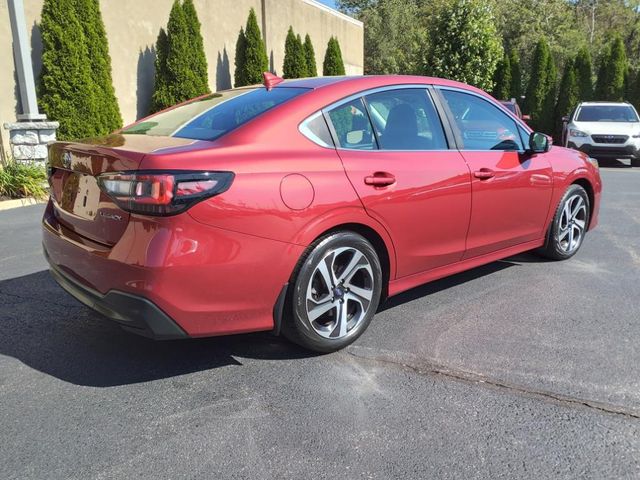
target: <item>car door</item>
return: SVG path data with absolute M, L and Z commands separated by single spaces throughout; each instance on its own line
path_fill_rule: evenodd
M 383 224 L 392 238 L 397 254 L 397 278 L 459 261 L 464 253 L 466 236 L 471 210 L 470 172 L 460 153 L 454 149 L 449 149 L 443 126 L 426 87 L 419 88 L 389 88 L 346 100 L 325 110 L 325 114 L 335 137 L 338 151 L 349 179 L 357 192 L 368 214 Z
M 444 106 L 455 132 L 459 148 L 471 171 L 472 207 L 465 258 L 469 258 L 489 253 L 540 238 L 543 234 L 552 194 L 552 170 L 547 153 L 528 153 L 525 148 L 528 132 L 510 116 L 488 99 L 475 93 L 442 87 L 438 89 L 442 97 Z

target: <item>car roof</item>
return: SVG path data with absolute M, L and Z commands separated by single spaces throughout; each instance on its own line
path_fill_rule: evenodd
M 348 89 L 358 90 L 360 86 L 362 90 L 367 89 L 394 85 L 411 84 L 419 84 L 445 86 L 461 88 L 481 93 L 487 95 L 483 91 L 467 84 L 451 80 L 434 77 L 406 75 L 359 75 L 355 76 L 337 76 L 317 77 L 286 80 L 275 88 L 290 87 L 295 87 L 315 89 L 326 87 L 339 85 Z
M 618 102 L 596 101 L 590 101 L 588 102 L 582 102 L 578 105 L 581 106 L 630 106 L 631 104 L 627 102 Z

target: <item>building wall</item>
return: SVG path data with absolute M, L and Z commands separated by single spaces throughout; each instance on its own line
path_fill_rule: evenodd
M 290 25 L 303 37 L 309 32 L 313 43 L 320 75 L 325 51 L 330 36 L 336 36 L 340 42 L 347 74 L 363 74 L 363 28 L 362 23 L 328 8 L 313 0 L 194 0 L 202 26 L 202 31 L 208 63 L 209 83 L 212 90 L 231 88 L 233 80 L 235 44 L 240 28 L 245 25 L 250 8 L 255 9 L 266 43 L 271 69 L 278 73 L 282 71 L 285 38 Z M 173 0 L 101 0 L 101 9 L 107 33 L 112 61 L 113 81 L 125 124 L 132 122 L 147 113 L 153 88 L 155 43 L 160 27 L 166 27 Z M 7 134 L 1 126 L 5 122 L 14 121 L 19 104 L 12 52 L 12 40 L 7 3 L 0 0 L 0 129 L 4 146 L 8 143 Z M 37 80 L 40 69 L 41 41 L 38 27 L 43 0 L 24 0 L 27 29 L 30 34 L 34 72 Z

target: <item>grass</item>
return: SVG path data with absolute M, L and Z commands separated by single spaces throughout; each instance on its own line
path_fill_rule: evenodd
M 0 198 L 4 197 L 14 199 L 32 197 L 38 199 L 45 199 L 48 195 L 47 177 L 44 166 L 31 163 L 16 162 L 10 158 L 4 161 L 0 161 Z

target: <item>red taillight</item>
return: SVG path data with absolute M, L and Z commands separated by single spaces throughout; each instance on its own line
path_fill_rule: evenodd
M 233 180 L 234 174 L 230 172 L 123 172 L 105 174 L 98 176 L 98 182 L 103 191 L 113 199 L 123 210 L 135 213 L 150 215 L 170 215 L 182 212 L 201 200 L 221 193 L 227 190 Z

